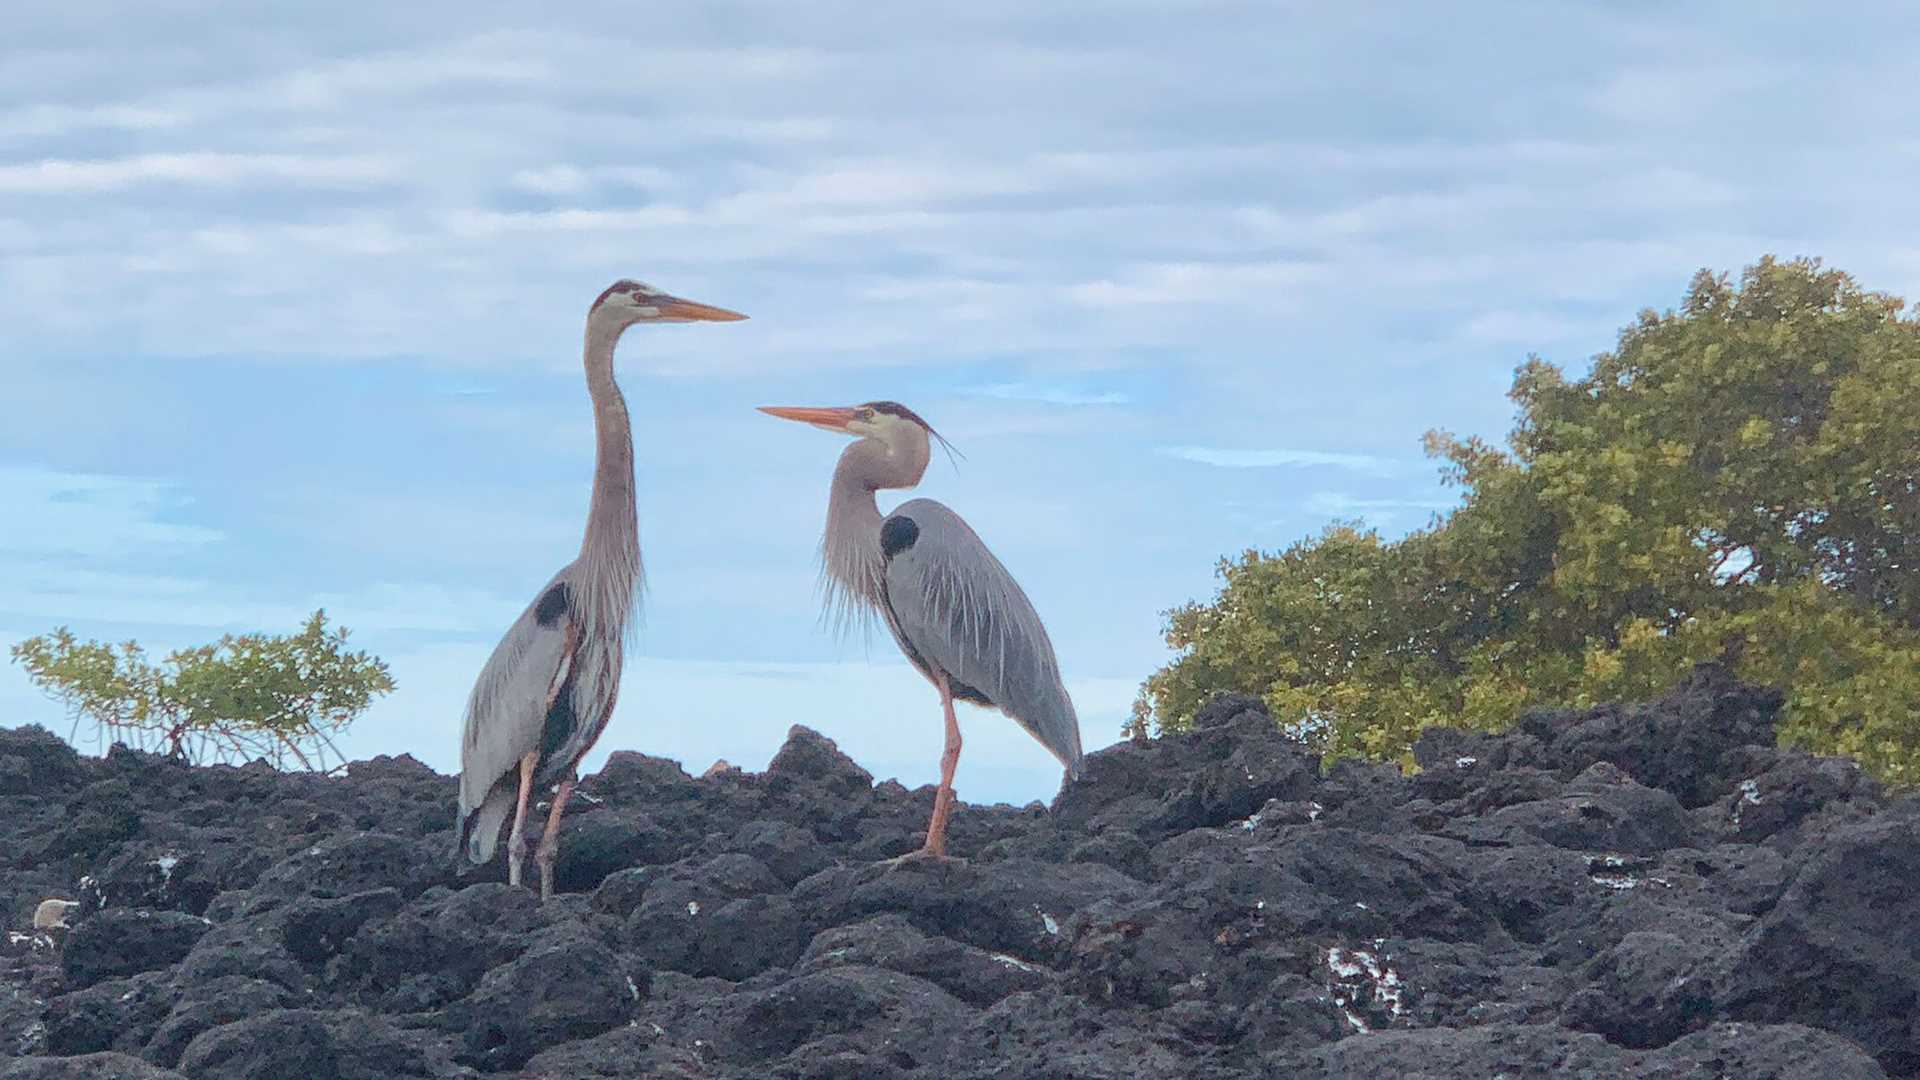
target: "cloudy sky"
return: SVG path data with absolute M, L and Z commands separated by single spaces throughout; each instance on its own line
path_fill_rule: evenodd
M 266 5 L 71 0 L 9 12 L 0 71 L 0 646 L 64 622 L 82 634 L 180 647 L 239 630 L 288 629 L 319 604 L 391 663 L 401 688 L 360 721 L 349 754 L 405 751 L 451 771 L 465 692 L 502 629 L 578 543 L 591 469 L 590 421 L 578 363 L 585 306 L 620 275 L 751 313 L 751 322 L 635 330 L 619 365 L 635 416 L 643 539 L 653 586 L 619 712 L 588 768 L 617 747 L 759 768 L 796 721 L 826 730 L 879 775 L 930 782 L 941 742 L 937 700 L 883 640 L 836 642 L 816 619 L 815 554 L 837 439 L 755 414 L 753 405 L 903 400 L 931 419 L 966 455 L 933 467 L 920 491 L 958 508 L 1024 583 L 1051 629 L 1091 747 L 1112 741 L 1140 679 L 1165 659 L 1159 612 L 1210 590 L 1218 555 L 1285 544 L 1344 516 L 1402 533 L 1449 504 L 1418 446 L 1430 426 L 1501 438 L 1512 419 L 1504 388 L 1529 351 L 1577 369 L 1643 306 L 1670 307 L 1696 269 L 1735 270 L 1764 253 L 1821 255 L 1874 287 L 1920 298 L 1920 122 L 1911 100 L 1920 15 L 1909 5 L 1635 3 L 1307 4 L 1134 0 L 1105 3 L 569 5 L 562 19 L 497 3 Z M 969 713 L 962 797 L 1019 801 L 1052 796 L 1059 770 L 1005 718 Z M 0 723 L 64 723 L 15 666 L 0 667 Z

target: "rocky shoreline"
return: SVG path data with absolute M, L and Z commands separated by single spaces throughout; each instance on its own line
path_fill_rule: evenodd
M 960 864 L 883 864 L 916 845 L 933 791 L 878 783 L 822 735 L 797 727 L 764 774 L 724 769 L 696 779 L 666 760 L 619 752 L 570 805 L 554 904 L 503 885 L 500 865 L 460 878 L 450 858 L 455 782 L 403 757 L 360 762 L 336 780 L 253 767 L 194 768 L 130 751 L 87 759 L 38 727 L 0 733 L 0 1078 L 453 1077 L 1110 1078 L 1131 1077 L 1873 1077 L 1920 1073 L 1920 799 L 1889 796 L 1851 764 L 1774 747 L 1779 697 L 1707 669 L 1655 704 L 1530 714 L 1503 735 L 1430 730 L 1418 745 L 1419 772 L 1346 761 L 1324 771 L 1249 698 L 1217 699 L 1191 733 L 1101 750 L 1051 807 L 961 806 L 948 838 Z M 46 897 L 78 899 L 60 944 L 31 924 Z

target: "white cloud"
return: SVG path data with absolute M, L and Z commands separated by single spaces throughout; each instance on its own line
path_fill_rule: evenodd
M 1491 310 L 1473 316 L 1462 328 L 1462 335 L 1471 340 L 1490 344 L 1517 345 L 1536 347 L 1559 342 L 1594 329 L 1591 325 L 1542 311 Z
M 86 107 L 43 104 L 0 112 L 0 139 L 57 136 L 97 129 L 149 132 L 180 127 L 188 123 L 190 117 L 178 111 L 138 105 L 110 105 Z
M 0 564 L 0 576 L 14 580 L 0 595 L 0 614 L 68 624 L 135 624 L 193 631 L 291 631 L 317 607 L 326 607 L 330 620 L 356 629 L 447 634 L 485 633 L 504 628 L 525 606 L 481 589 L 424 583 L 377 583 L 350 590 L 307 590 L 290 583 L 268 588 L 232 584 L 184 574 L 96 570 L 52 563 L 34 565 L 16 561 Z
M 971 388 L 970 393 L 999 399 L 1071 406 L 1122 405 L 1132 400 L 1128 395 L 1113 391 L 1091 391 L 1068 386 L 1023 381 L 988 384 Z
M 1402 460 L 1371 455 L 1296 449 L 1236 449 L 1198 446 L 1167 446 L 1155 448 L 1158 453 L 1183 460 L 1223 468 L 1297 468 L 1318 467 L 1342 469 L 1382 477 L 1401 475 L 1409 471 L 1410 465 Z
M 579 195 L 599 185 L 639 188 L 667 188 L 675 185 L 675 178 L 669 170 L 648 166 L 611 166 L 586 168 L 563 164 L 539 168 L 517 170 L 508 180 L 512 187 L 544 195 Z
M 389 164 L 376 158 L 209 152 L 182 152 L 98 160 L 45 160 L 29 164 L 0 166 L 0 192 L 19 194 L 104 193 L 150 183 L 221 187 L 265 183 L 315 188 L 360 187 L 389 180 L 394 174 Z
M 1363 519 L 1377 526 L 1385 526 L 1396 522 L 1411 512 L 1420 514 L 1423 519 L 1428 515 L 1453 509 L 1459 504 L 1456 498 L 1387 497 L 1368 498 L 1337 492 L 1320 491 L 1310 494 L 1302 505 L 1305 512 L 1314 516 L 1346 520 Z
M 1285 290 L 1297 288 L 1313 280 L 1321 270 L 1313 263 L 1290 261 L 1271 261 L 1248 263 L 1220 262 L 1215 263 L 1193 262 L 1154 264 L 1137 267 L 1119 279 L 1106 278 L 1072 284 L 1065 289 L 1065 295 L 1076 303 L 1098 308 L 1149 305 L 1228 304 L 1257 299 L 1267 304 L 1285 303 Z

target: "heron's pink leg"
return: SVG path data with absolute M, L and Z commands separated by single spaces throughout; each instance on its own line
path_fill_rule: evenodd
M 943 678 L 938 681 L 944 712 L 946 738 L 945 747 L 941 762 L 941 776 L 933 812 L 921 852 L 926 855 L 940 857 L 945 856 L 945 831 L 954 798 L 952 783 L 962 748 L 962 739 L 955 713 L 951 691 L 947 680 Z
M 551 898 L 553 890 L 553 868 L 557 853 L 557 835 L 564 806 L 574 787 L 573 779 L 564 779 L 559 784 L 543 835 L 536 851 L 536 859 L 541 873 L 541 894 L 543 901 Z
M 520 759 L 518 794 L 515 813 L 508 843 L 509 884 L 517 887 L 521 882 L 525 845 L 524 825 L 530 798 L 535 767 L 538 760 L 538 752 L 529 752 Z

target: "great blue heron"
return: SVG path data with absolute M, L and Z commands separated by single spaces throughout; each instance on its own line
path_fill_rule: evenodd
M 947 734 L 935 804 L 920 856 L 944 857 L 946 826 L 954 795 L 952 783 L 962 744 L 953 704 L 956 699 L 1000 710 L 1021 725 L 1062 763 L 1070 780 L 1078 776 L 1082 753 L 1077 717 L 1044 626 L 1017 582 L 961 517 L 940 502 L 922 498 L 906 501 L 884 518 L 876 503 L 877 490 L 913 488 L 921 480 L 930 459 L 930 439 L 939 437 L 924 419 L 898 402 L 881 401 L 841 408 L 762 407 L 771 415 L 858 437 L 841 455 L 832 480 L 823 552 L 828 609 L 842 618 L 873 610 L 884 620 L 906 657 L 940 692 Z
M 668 295 L 648 285 L 624 279 L 603 290 L 587 314 L 584 365 L 596 427 L 596 466 L 585 535 L 578 558 L 556 573 L 506 633 L 479 676 L 468 703 L 462 746 L 458 848 L 475 865 L 491 860 L 502 824 L 512 815 L 508 854 L 510 884 L 521 884 L 528 802 L 533 791 L 558 785 L 537 854 L 543 899 L 551 897 L 557 830 L 580 760 L 595 742 L 613 712 L 622 665 L 624 636 L 642 577 L 634 487 L 633 452 L 628 410 L 612 371 L 616 343 L 628 327 L 638 324 L 741 320 L 746 315 Z

